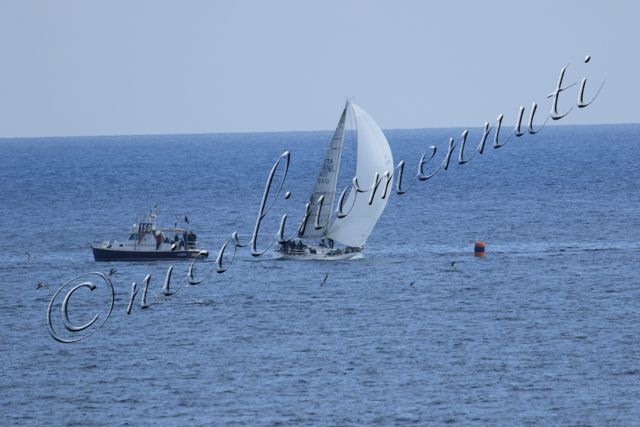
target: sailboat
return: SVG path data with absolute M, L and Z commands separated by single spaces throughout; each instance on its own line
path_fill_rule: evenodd
M 359 255 L 364 248 L 365 244 L 387 203 L 389 197 L 382 198 L 384 181 L 380 184 L 370 204 L 370 192 L 359 193 L 352 187 L 342 206 L 342 215 L 338 215 L 339 209 L 334 207 L 340 162 L 342 157 L 345 132 L 345 124 L 348 114 L 352 114 L 355 121 L 357 140 L 356 181 L 364 188 L 368 188 L 374 181 L 376 174 L 381 178 L 385 172 L 393 173 L 393 159 L 389 144 L 375 121 L 363 110 L 348 100 L 347 101 L 320 169 L 316 182 L 310 197 L 308 221 L 299 228 L 296 238 L 276 248 L 273 255 L 278 258 L 311 260 L 316 259 L 348 259 Z

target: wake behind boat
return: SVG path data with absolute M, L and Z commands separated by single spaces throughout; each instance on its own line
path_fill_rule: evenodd
M 361 193 L 356 196 L 356 191 L 352 188 L 344 204 L 344 212 L 349 214 L 341 218 L 337 216 L 333 209 L 340 163 L 343 149 L 346 117 L 351 112 L 355 120 L 357 140 L 356 176 L 359 182 L 369 185 L 373 182 L 376 173 L 381 177 L 386 171 L 393 172 L 393 160 L 390 148 L 384 135 L 376 122 L 364 111 L 348 99 L 321 167 L 313 190 L 310 197 L 310 213 L 308 223 L 298 233 L 297 238 L 276 248 L 273 256 L 278 258 L 307 260 L 318 259 L 344 259 L 351 258 L 361 253 L 370 234 L 387 204 L 388 197 L 382 198 L 382 188 L 378 189 L 371 204 L 369 204 L 369 193 Z M 316 218 L 320 228 L 315 228 Z M 322 206 L 317 202 L 323 197 Z
M 197 236 L 194 232 L 189 230 L 188 217 L 184 215 L 185 227 L 179 227 L 181 215 L 161 215 L 157 213 L 146 214 L 141 219 L 139 213 L 136 218 L 136 223 L 131 227 L 128 239 L 123 241 L 114 241 L 104 240 L 101 245 L 95 244 L 91 246 L 95 261 L 146 261 L 169 260 L 194 260 L 204 248 L 203 244 L 196 243 Z M 174 227 L 163 227 L 159 225 L 173 221 Z

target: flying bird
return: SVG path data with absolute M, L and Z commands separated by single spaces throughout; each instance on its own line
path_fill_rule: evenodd
M 37 257 L 32 256 L 30 253 L 26 252 L 24 253 L 28 255 L 28 259 L 31 260 L 31 259 L 35 259 Z
M 415 282 L 411 282 L 409 286 L 409 287 L 413 287 L 413 286 Z
M 38 283 L 36 289 L 38 289 L 46 286 L 42 283 Z
M 108 276 L 113 276 L 117 271 L 117 270 L 112 268 L 109 273 Z
M 322 287 L 326 282 L 328 277 L 328 274 L 327 274 L 324 279 L 320 286 Z
M 454 269 L 455 267 L 456 261 L 455 261 L 451 263 L 451 269 Z

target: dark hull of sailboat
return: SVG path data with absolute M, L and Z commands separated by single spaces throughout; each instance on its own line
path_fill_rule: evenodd
M 93 253 L 95 261 L 140 261 L 179 260 L 194 260 L 201 251 L 195 250 L 156 251 L 130 251 L 114 250 L 92 246 Z

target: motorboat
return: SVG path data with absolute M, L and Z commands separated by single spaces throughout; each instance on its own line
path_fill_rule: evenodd
M 193 260 L 200 254 L 204 257 L 209 255 L 202 244 L 197 242 L 197 235 L 189 229 L 188 217 L 184 215 L 185 227 L 179 227 L 182 216 L 177 214 L 159 215 L 157 204 L 154 212 L 142 216 L 138 214 L 127 239 L 120 241 L 105 240 L 101 243 L 96 242 L 91 246 L 95 261 L 147 261 L 170 260 Z M 173 221 L 174 227 L 161 227 L 160 224 L 165 224 Z

